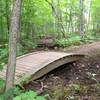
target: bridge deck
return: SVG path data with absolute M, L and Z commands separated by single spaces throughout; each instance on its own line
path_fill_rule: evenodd
M 42 52 L 35 52 L 27 54 L 23 56 L 17 58 L 16 65 L 15 80 L 15 84 L 23 83 L 24 82 L 31 79 L 34 80 L 35 80 L 46 74 L 52 70 L 64 64 L 71 62 L 76 61 L 83 57 L 83 55 L 71 53 L 57 52 L 48 52 L 42 51 L 44 52 L 40 51 Z M 1 73 L 0 71 L 0 78 L 1 78 L 5 80 L 6 78 L 6 71 L 7 67 L 5 66 L 3 70 L 2 71 Z

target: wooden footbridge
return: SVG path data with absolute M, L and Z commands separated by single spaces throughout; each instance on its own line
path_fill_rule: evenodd
M 62 65 L 72 62 L 76 61 L 82 58 L 83 56 L 82 54 L 70 53 L 59 52 L 47 51 L 42 51 L 38 52 L 35 52 L 27 54 L 17 58 L 16 63 L 15 81 L 15 84 L 19 84 L 24 82 L 28 80 L 35 80 L 41 77 L 49 72 Z M 1 73 L 0 71 L 0 78 L 4 79 L 5 81 L 6 77 L 6 71 L 7 67 L 5 66 L 3 70 L 2 71 Z

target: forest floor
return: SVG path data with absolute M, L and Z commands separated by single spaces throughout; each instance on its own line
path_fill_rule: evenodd
M 39 94 L 44 95 L 46 96 L 47 100 L 100 100 L 100 51 L 99 53 L 100 47 L 100 42 L 96 42 L 98 43 L 95 43 L 78 47 L 71 48 L 67 49 L 69 48 L 60 49 L 60 51 L 74 52 L 81 53 L 88 55 L 83 59 L 79 61 L 75 62 L 65 65 L 61 66 L 58 68 L 54 70 L 38 80 L 34 82 L 30 82 L 29 84 L 25 85 L 24 86 L 25 90 L 34 90 L 38 92 Z M 99 51 L 98 49 L 99 47 Z

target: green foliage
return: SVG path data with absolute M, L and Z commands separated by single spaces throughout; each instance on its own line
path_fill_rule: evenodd
M 66 47 L 75 45 L 79 45 L 83 44 L 92 43 L 96 41 L 99 41 L 100 39 L 100 38 L 98 35 L 97 37 L 95 33 L 90 31 L 91 32 L 88 32 L 82 39 L 78 34 L 74 33 L 67 33 L 68 38 L 64 38 L 58 39 L 54 41 L 54 45 L 58 46 L 59 47 Z
M 0 94 L 0 100 L 7 100 L 5 99 L 9 96 L 14 96 L 13 100 L 47 100 L 42 96 L 38 96 L 36 92 L 32 91 L 30 91 L 22 93 L 22 89 L 21 91 L 18 87 L 14 87 L 14 88 L 9 90 L 8 92 Z M 5 83 L 3 81 L 1 82 L 0 80 L 0 84 L 1 84 Z
M 72 84 L 70 87 L 77 93 L 79 93 L 83 90 L 82 89 L 81 85 L 76 84 Z
M 4 63 L 0 63 L 0 72 L 2 70 L 4 65 L 6 64 Z
M 1 78 L 0 80 L 0 89 L 4 88 L 5 84 L 5 83 Z
M 25 48 L 29 48 L 34 49 L 37 47 L 37 44 L 33 42 L 33 41 L 28 39 L 24 39 L 23 42 L 23 43 L 25 47 Z
M 32 50 L 37 48 L 37 44 L 30 39 L 23 39 L 20 44 L 19 42 L 17 45 L 17 56 L 20 56 L 25 54 L 31 51 Z
M 6 62 L 7 61 L 7 57 L 8 53 L 7 44 L 6 44 L 0 48 L 0 61 L 1 65 L 0 63 L 1 67 L 3 64 L 2 62 Z
M 73 45 L 77 45 L 81 44 L 81 38 L 78 36 L 70 38 L 67 39 L 64 39 L 56 40 L 54 44 L 60 47 L 65 47 Z
M 3 68 L 3 67 L 5 64 L 7 60 L 7 57 L 8 53 L 7 48 L 0 48 L 0 72 Z
M 30 91 L 28 92 L 22 93 L 18 96 L 17 96 L 12 100 L 45 100 L 45 98 L 41 96 L 37 96 L 36 92 Z
M 7 50 L 6 48 L 2 48 L 1 50 L 0 48 L 0 59 L 2 59 L 6 56 L 7 56 L 8 51 Z
M 84 37 L 84 39 L 83 37 L 81 41 L 85 44 L 88 43 L 92 43 L 96 41 L 99 41 L 100 39 L 100 37 L 95 35 L 97 34 L 92 31 L 91 33 L 91 31 L 87 33 Z
M 2 85 L 3 84 L 0 89 L 1 94 L 0 95 L 0 100 L 8 100 L 6 98 L 10 96 L 13 97 L 11 96 L 21 95 L 19 94 L 23 91 L 19 89 L 21 88 L 17 87 L 17 86 L 11 89 L 6 92 L 3 91 L 4 89 L 5 84 L 4 81 L 1 80 L 0 79 L 0 83 L 2 81 Z

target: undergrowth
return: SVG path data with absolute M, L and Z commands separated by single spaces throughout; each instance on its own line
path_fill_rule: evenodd
M 46 99 L 42 96 L 37 96 L 37 93 L 33 91 L 27 91 L 29 92 L 22 93 L 18 96 L 14 97 L 14 99 L 12 100 L 44 100 Z
M 62 48 L 70 46 L 79 45 L 90 43 L 92 43 L 100 40 L 100 38 L 96 36 L 93 34 L 87 34 L 83 36 L 85 37 L 82 37 L 74 33 L 69 33 L 68 36 L 68 38 L 65 38 L 57 39 L 54 41 L 54 45 L 58 46 L 59 47 L 64 47 Z
M 51 86 L 53 87 L 49 90 L 47 90 L 49 94 L 49 95 L 52 99 L 50 100 L 99 100 L 99 89 L 98 85 L 92 85 L 94 86 L 90 85 L 85 85 L 75 84 L 71 84 L 67 86 L 64 86 L 60 84 L 61 85 L 56 86 L 58 85 L 54 86 Z
M 38 96 L 36 92 L 29 90 L 31 91 L 24 92 L 17 87 L 14 88 L 9 90 L 8 92 L 0 94 L 0 100 L 7 100 L 8 97 L 12 97 L 13 95 L 13 100 L 46 100 L 44 96 Z

